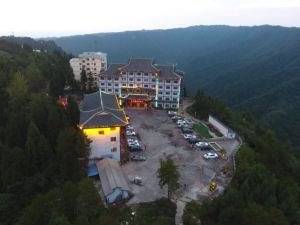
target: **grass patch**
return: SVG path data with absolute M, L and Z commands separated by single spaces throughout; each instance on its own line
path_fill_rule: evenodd
M 201 123 L 197 123 L 199 124 L 195 124 L 193 127 L 195 131 L 199 133 L 202 137 L 206 138 L 210 138 L 211 137 L 209 133 L 208 128 Z

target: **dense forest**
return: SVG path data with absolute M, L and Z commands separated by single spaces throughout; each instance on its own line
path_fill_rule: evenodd
M 294 156 L 292 149 L 274 135 L 270 130 L 266 129 L 259 124 L 247 113 L 239 113 L 231 111 L 225 104 L 218 100 L 207 96 L 202 91 L 198 91 L 195 97 L 195 102 L 189 109 L 190 113 L 197 112 L 197 116 L 201 119 L 207 119 L 208 114 L 213 114 L 226 123 L 240 134 L 244 141 L 236 156 L 236 170 L 232 182 L 222 195 L 212 201 L 207 201 L 200 205 L 194 202 L 187 204 L 184 215 L 184 225 L 197 225 L 200 218 L 203 225 L 255 225 L 259 224 L 268 225 L 285 225 L 300 224 L 300 160 Z
M 136 217 L 131 217 L 132 210 L 127 207 L 108 209 L 103 205 L 94 183 L 92 179 L 86 177 L 86 164 L 89 151 L 89 142 L 77 126 L 79 121 L 79 111 L 77 102 L 72 97 L 68 97 L 68 105 L 64 107 L 57 103 L 58 96 L 63 95 L 65 86 L 75 87 L 73 76 L 69 63 L 70 56 L 60 51 L 46 52 L 33 52 L 31 46 L 24 43 L 20 45 L 13 41 L 0 40 L 0 225 L 100 225 L 118 225 L 125 221 L 132 221 L 131 224 L 149 225 L 155 223 L 159 225 L 173 225 L 176 206 L 166 199 L 160 199 L 153 203 L 143 205 L 137 209 Z
M 85 51 L 102 51 L 108 53 L 108 62 L 125 62 L 131 57 L 154 57 L 157 63 L 173 63 L 186 72 L 186 85 L 190 95 L 194 95 L 198 88 L 205 90 L 208 95 L 220 98 L 230 106 L 238 110 L 245 110 L 251 112 L 265 125 L 270 127 L 276 131 L 277 135 L 297 148 L 300 154 L 300 98 L 300 28 L 287 28 L 275 26 L 236 27 L 222 26 L 197 26 L 179 29 L 144 31 L 136 31 L 113 33 L 105 33 L 64 37 L 51 39 L 66 51 L 75 55 Z

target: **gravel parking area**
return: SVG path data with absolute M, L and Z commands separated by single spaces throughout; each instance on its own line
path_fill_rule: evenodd
M 208 142 L 215 142 L 223 148 L 227 150 L 227 159 L 218 159 L 204 160 L 203 155 L 207 152 L 198 150 L 192 150 L 190 145 L 182 136 L 181 132 L 165 111 L 157 111 L 153 112 L 142 110 L 127 109 L 126 112 L 131 119 L 131 123 L 137 132 L 140 138 L 140 142 L 146 149 L 141 154 L 145 155 L 147 160 L 143 162 L 129 162 L 122 166 L 122 168 L 129 181 L 136 176 L 142 177 L 143 185 L 139 186 L 129 183 L 131 189 L 135 196 L 127 204 L 133 204 L 152 201 L 163 196 L 167 196 L 166 189 L 161 189 L 158 184 L 157 173 L 159 166 L 159 160 L 169 156 L 174 160 L 181 174 L 180 183 L 182 187 L 179 193 L 180 196 L 184 196 L 188 198 L 197 200 L 204 196 L 209 196 L 208 187 L 212 178 L 218 176 L 220 171 L 225 164 L 231 163 L 233 151 L 240 145 L 237 140 L 213 140 Z M 219 189 L 222 190 L 222 186 L 227 184 L 231 178 L 225 179 L 218 179 Z

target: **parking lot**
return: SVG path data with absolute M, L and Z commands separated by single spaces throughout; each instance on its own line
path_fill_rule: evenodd
M 232 168 L 232 152 L 238 148 L 239 142 L 235 140 L 223 139 L 215 139 L 208 142 L 214 142 L 226 150 L 228 156 L 224 158 L 204 160 L 203 155 L 208 152 L 193 149 L 186 139 L 184 139 L 181 131 L 171 119 L 165 111 L 160 110 L 153 112 L 142 110 L 127 109 L 126 111 L 131 119 L 131 124 L 135 129 L 139 137 L 141 146 L 145 149 L 140 153 L 131 153 L 134 154 L 141 154 L 146 156 L 146 161 L 137 162 L 132 160 L 122 166 L 123 171 L 128 180 L 132 192 L 135 196 L 127 203 L 130 204 L 153 201 L 163 196 L 167 196 L 166 189 L 161 189 L 158 184 L 157 171 L 160 166 L 160 160 L 170 156 L 175 162 L 181 175 L 180 182 L 182 187 L 178 195 L 197 200 L 209 195 L 208 187 L 212 178 L 218 181 L 218 190 L 222 192 L 223 186 L 230 182 L 230 177 L 226 178 L 220 176 L 220 172 L 226 163 Z M 142 186 L 131 184 L 130 181 L 137 176 L 142 178 Z

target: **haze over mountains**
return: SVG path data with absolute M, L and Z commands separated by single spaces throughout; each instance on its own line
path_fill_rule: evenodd
M 186 72 L 186 83 L 188 94 L 193 95 L 198 88 L 204 89 L 207 94 L 219 97 L 229 104 L 233 108 L 252 112 L 262 121 L 276 130 L 279 135 L 286 138 L 293 143 L 300 143 L 300 28 L 289 28 L 274 26 L 239 27 L 219 26 L 196 26 L 185 28 L 164 30 L 136 31 L 113 33 L 105 33 L 71 36 L 51 39 L 66 51 L 75 55 L 85 51 L 100 51 L 108 53 L 109 62 L 125 62 L 131 57 L 154 57 L 157 63 L 173 63 Z

